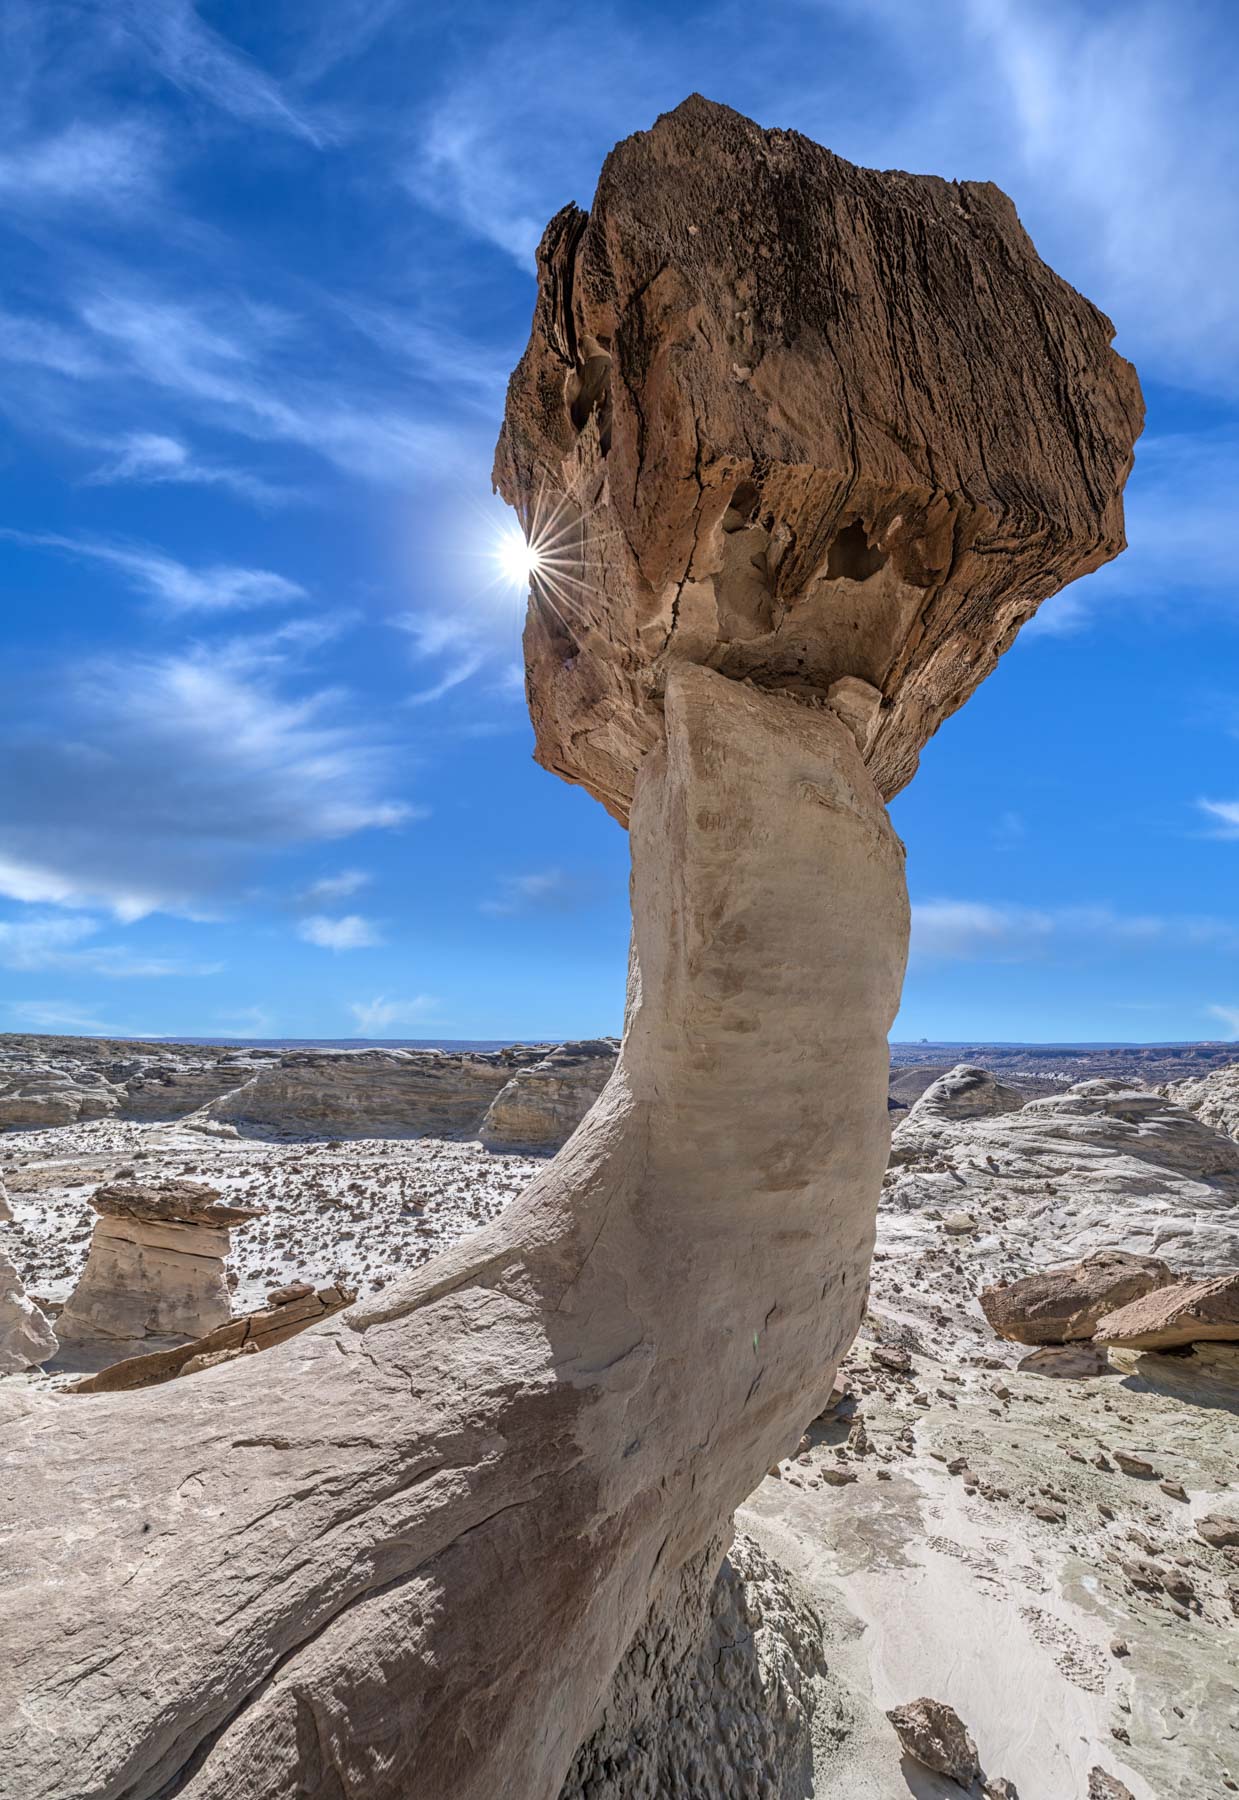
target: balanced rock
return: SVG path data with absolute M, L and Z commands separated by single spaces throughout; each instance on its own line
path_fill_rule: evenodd
M 1039 1272 L 1010 1283 L 985 1288 L 979 1296 L 980 1305 L 996 1334 L 1009 1340 L 1030 1345 L 1060 1344 L 1073 1340 L 1091 1338 L 1103 1316 L 1154 1290 L 1170 1286 L 1176 1280 L 1169 1266 L 1158 1259 L 1117 1251 L 1102 1251 L 1075 1263 Z
M 616 1073 L 567 1148 L 494 1223 L 269 1359 L 142 1394 L 47 1398 L 4 1418 L 7 1484 L 21 1521 L 0 1685 L 0 1771 L 20 1800 L 123 1792 L 128 1800 L 268 1800 L 345 1789 L 373 1800 L 553 1797 L 601 1719 L 644 1623 L 690 1607 L 700 1631 L 736 1509 L 820 1409 L 859 1326 L 887 1144 L 888 1031 L 898 1005 L 909 931 L 903 852 L 882 806 L 941 719 L 968 696 L 1046 595 L 1122 547 L 1121 496 L 1141 411 L 1134 373 L 1109 350 L 1110 323 L 1041 263 L 997 189 L 852 168 L 809 142 L 694 100 L 615 149 L 589 213 L 561 212 L 543 240 L 532 342 L 513 381 L 495 474 L 538 546 L 527 636 L 527 681 L 540 758 L 600 796 L 631 826 L 633 938 L 625 1037 Z M 158 1520 L 150 1536 L 118 1533 L 118 1516 Z
M 490 1149 L 557 1150 L 580 1124 L 614 1071 L 619 1044 L 613 1039 L 565 1042 L 538 1062 L 519 1068 L 490 1104 L 480 1129 L 481 1142 Z
M 894 1727 L 904 1753 L 933 1772 L 943 1775 L 965 1788 L 978 1779 L 981 1772 L 976 1746 L 957 1713 L 945 1702 L 923 1697 L 887 1712 L 886 1716 Z
M 1205 1341 L 1239 1342 L 1239 1269 L 1210 1279 L 1162 1287 L 1102 1316 L 1093 1333 L 1098 1343 L 1127 1349 L 1165 1350 Z
M 224 1262 L 229 1250 L 229 1229 L 261 1215 L 261 1207 L 221 1203 L 218 1192 L 200 1183 L 178 1180 L 153 1186 L 123 1181 L 99 1188 L 90 1202 L 99 1215 L 84 1270 L 58 1321 L 61 1343 L 100 1340 L 136 1345 L 146 1338 L 198 1338 L 228 1321 L 231 1311 Z

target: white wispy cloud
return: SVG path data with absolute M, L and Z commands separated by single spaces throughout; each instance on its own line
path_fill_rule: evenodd
M 99 562 L 120 570 L 137 590 L 160 602 L 171 613 L 228 612 L 275 604 L 287 604 L 307 597 L 304 587 L 272 571 L 224 565 L 195 569 L 151 547 L 112 544 L 92 539 L 0 528 L 0 537 L 28 547 L 52 549 L 71 556 Z
M 479 902 L 479 910 L 493 916 L 505 916 L 532 910 L 567 912 L 577 910 L 593 898 L 593 889 L 590 883 L 557 867 L 505 877 L 500 882 L 500 894 Z
M 1215 821 L 1211 835 L 1227 839 L 1239 838 L 1239 801 L 1216 801 L 1201 799 L 1196 802 L 1198 808 Z
M 43 209 L 63 203 L 86 204 L 112 211 L 150 204 L 159 186 L 163 160 L 163 144 L 152 128 L 131 118 L 112 123 L 95 125 L 78 120 L 55 134 L 24 139 L 0 148 L 0 208 Z
M 260 505 L 274 504 L 289 498 L 289 492 L 245 470 L 201 460 L 180 440 L 162 433 L 130 432 L 115 445 L 109 458 L 86 478 L 91 485 L 142 484 L 146 485 L 177 484 L 226 488 Z
M 369 1001 L 350 1003 L 348 1009 L 356 1020 L 355 1035 L 367 1037 L 378 1037 L 390 1033 L 392 1027 L 413 1024 L 423 1021 L 438 1009 L 439 1001 L 433 996 L 419 995 L 408 999 L 394 1000 L 380 995 Z
M 441 475 L 468 469 L 471 480 L 479 473 L 478 443 L 470 442 L 457 425 L 424 410 L 401 412 L 383 394 L 367 392 L 367 380 L 307 374 L 321 359 L 321 344 L 303 336 L 301 322 L 278 308 L 236 302 L 214 310 L 180 300 L 159 298 L 111 284 L 87 296 L 79 309 L 88 348 L 106 344 L 128 372 L 198 408 L 213 425 L 259 439 L 300 445 L 348 472 L 389 484 L 431 472 Z
M 298 935 L 308 943 L 336 952 L 378 946 L 384 941 L 374 922 L 360 915 L 351 914 L 333 918 L 325 915 L 311 915 L 300 922 L 297 928 Z
M 0 748 L 0 892 L 22 901 L 70 907 L 104 906 L 126 920 L 160 908 L 201 916 L 238 885 L 255 858 L 290 846 L 337 840 L 365 830 L 395 828 L 416 816 L 416 809 L 386 791 L 397 762 L 390 742 L 373 724 L 359 719 L 347 693 L 331 688 L 304 688 L 273 635 L 161 655 L 94 660 L 56 673 L 58 708 L 54 724 L 13 715 Z
M 1143 947 L 1210 948 L 1226 954 L 1239 951 L 1239 923 L 1209 916 L 1126 914 L 1105 906 L 1069 906 L 1044 909 L 952 899 L 914 902 L 912 909 L 911 954 L 923 960 L 1019 962 L 1070 953 L 1082 947 L 1122 947 L 1128 954 Z
M 356 869 L 346 869 L 334 875 L 321 877 L 313 882 L 304 890 L 302 898 L 309 902 L 324 902 L 331 903 L 348 897 L 370 884 L 372 877 L 369 873 Z
M 70 1002 L 26 1000 L 18 1002 L 7 1002 L 8 1010 L 15 1023 L 36 1032 L 59 1032 L 88 1035 L 109 1035 L 109 1029 L 94 1012 Z
M 321 148 L 333 139 L 330 126 L 290 100 L 275 80 L 205 23 L 190 0 L 115 0 L 110 10 L 112 27 L 126 33 L 166 81 L 244 123 L 288 134 Z
M 203 963 L 179 957 L 152 956 L 136 952 L 124 945 L 90 942 L 101 929 L 99 921 L 87 917 L 73 916 L 0 921 L 0 966 L 24 973 L 46 969 L 77 970 L 115 979 L 145 979 L 178 976 L 207 976 L 219 973 L 223 965 L 217 962 Z
M 1210 1015 L 1222 1021 L 1225 1025 L 1230 1036 L 1239 1040 L 1239 1006 L 1227 1006 L 1213 1003 L 1208 1009 Z

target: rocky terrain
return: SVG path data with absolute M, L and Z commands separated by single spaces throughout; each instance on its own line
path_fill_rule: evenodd
M 268 1049 L 0 1035 L 0 1130 L 51 1127 L 96 1119 L 163 1121 L 190 1119 L 201 1129 L 280 1138 L 394 1136 L 483 1137 L 491 1147 L 555 1151 L 588 1110 L 614 1066 L 618 1043 L 608 1038 L 550 1046 L 514 1045 L 495 1052 L 393 1049 Z
M 1103 1769 L 1139 1800 L 1192 1800 L 1233 1792 L 1239 1768 L 1239 1342 L 1207 1344 L 1177 1355 L 1114 1350 L 1086 1377 L 1020 1367 L 1031 1345 L 1089 1338 L 1100 1316 L 1079 1294 L 1163 1297 L 1173 1276 L 1239 1266 L 1239 1144 L 1162 1093 L 1095 1078 L 1062 1095 L 1025 1102 L 1013 1085 L 966 1066 L 940 1079 L 896 1129 L 879 1218 L 868 1311 L 832 1408 L 740 1511 L 740 1539 L 712 1600 L 713 1637 L 702 1643 L 686 1601 L 633 1646 L 634 1675 L 575 1764 L 564 1794 L 610 1800 L 663 1795 L 688 1770 L 713 1794 L 755 1767 L 826 1800 L 893 1800 L 960 1790 L 905 1761 L 885 1712 L 925 1693 L 949 1703 L 967 1724 L 986 1772 L 1012 1781 L 1020 1800 L 1084 1800 L 1091 1769 Z M 206 1135 L 181 1123 L 104 1120 L 7 1135 L 0 1156 L 16 1221 L 5 1237 L 30 1290 L 55 1302 L 73 1289 L 90 1241 L 95 1186 L 128 1178 L 199 1182 L 264 1215 L 234 1226 L 228 1261 L 235 1313 L 261 1306 L 273 1283 L 352 1281 L 371 1294 L 504 1209 L 540 1165 L 475 1143 L 408 1138 L 282 1142 Z M 1030 1316 L 1018 1284 L 1065 1263 L 1100 1258 L 1101 1273 L 1015 1341 L 996 1335 L 979 1300 Z M 1239 1064 L 1213 1073 L 1205 1100 L 1234 1092 Z M 71 1346 L 50 1366 L 68 1372 L 91 1364 Z

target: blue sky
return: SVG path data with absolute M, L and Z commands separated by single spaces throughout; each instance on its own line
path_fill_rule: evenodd
M 627 839 L 594 802 L 534 767 L 520 684 L 520 597 L 497 581 L 490 549 L 504 516 L 488 477 L 507 373 L 527 338 L 540 227 L 569 198 L 585 204 L 609 146 L 696 89 L 865 164 L 995 180 L 1011 193 L 1043 256 L 1113 316 L 1150 405 L 1128 501 L 1129 554 L 1049 604 L 982 691 L 933 741 L 893 816 L 908 845 L 915 943 L 898 1037 L 1140 1040 L 1239 1037 L 1239 623 L 1233 534 L 1239 458 L 1239 116 L 1233 103 L 1239 24 L 1230 5 L 889 0 L 601 7 L 387 1 L 9 0 L 0 12 L 0 459 L 0 1029 L 348 1037 L 544 1036 L 619 1029 L 627 935 Z

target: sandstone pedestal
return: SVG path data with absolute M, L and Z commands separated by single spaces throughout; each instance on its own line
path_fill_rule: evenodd
M 996 188 L 854 169 L 806 140 L 694 100 L 614 150 L 589 215 L 568 207 L 547 229 L 531 343 L 513 380 L 495 472 L 539 552 L 525 643 L 538 756 L 631 825 L 633 938 L 625 1038 L 612 1079 L 567 1146 L 505 1215 L 384 1294 L 271 1350 L 139 1393 L 26 1399 L 2 1419 L 21 1527 L 19 1553 L 0 1573 L 12 1644 L 0 1671 L 0 1794 L 7 1800 L 411 1800 L 551 1800 L 607 1710 L 626 1652 L 642 1631 L 708 1592 L 736 1507 L 828 1401 L 837 1362 L 861 1319 L 887 1135 L 887 1033 L 900 995 L 908 922 L 902 850 L 883 809 L 941 719 L 969 695 L 1045 595 L 1122 548 L 1121 495 L 1141 412 L 1134 373 L 1109 350 L 1110 322 L 1043 266 Z
M 58 1322 L 61 1344 L 93 1342 L 115 1346 L 119 1357 L 149 1340 L 197 1339 L 228 1321 L 231 1309 L 225 1271 L 230 1229 L 260 1215 L 261 1208 L 221 1204 L 215 1189 L 187 1181 L 173 1181 L 154 1186 L 120 1182 L 97 1190 L 91 1204 L 99 1215 L 84 1270 Z

